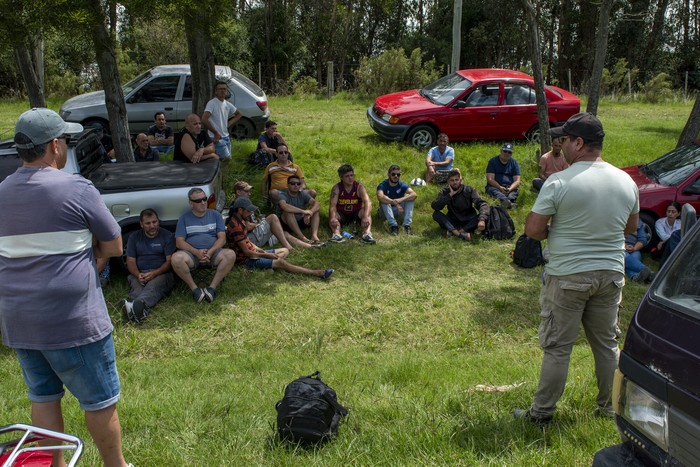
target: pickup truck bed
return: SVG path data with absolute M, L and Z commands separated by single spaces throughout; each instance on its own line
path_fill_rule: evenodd
M 102 165 L 87 177 L 102 194 L 127 191 L 145 191 L 179 187 L 183 187 L 183 181 L 192 186 L 205 185 L 214 179 L 219 169 L 217 161 L 208 160 L 198 164 L 190 164 L 174 162 L 163 163 L 159 162 L 119 163 Z

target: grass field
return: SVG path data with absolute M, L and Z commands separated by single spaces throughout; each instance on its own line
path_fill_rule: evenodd
M 308 251 L 293 251 L 291 262 L 315 268 L 333 267 L 336 271 L 329 282 L 283 273 L 248 272 L 237 267 L 224 282 L 214 303 L 195 305 L 183 284 L 155 308 L 147 323 L 139 327 L 122 322 L 116 303 L 127 294 L 126 278 L 118 273 L 104 293 L 113 322 L 123 394 L 119 406 L 126 459 L 138 466 L 202 465 L 589 465 L 596 450 L 619 441 L 613 421 L 594 416 L 596 388 L 592 356 L 583 336 L 574 348 L 567 387 L 552 425 L 545 431 L 513 420 L 511 410 L 529 405 L 538 380 L 541 353 L 537 339 L 539 278 L 543 268 L 519 269 L 509 259 L 514 241 L 462 243 L 455 239 L 444 239 L 431 218 L 430 204 L 439 189 L 431 186 L 418 189 L 413 236 L 390 237 L 375 215 L 373 231 L 379 243 L 371 247 L 354 242 Z M 340 98 L 329 100 L 270 99 L 273 117 L 323 206 L 322 226 L 327 226 L 327 205 L 331 186 L 337 181 L 336 168 L 346 161 L 354 165 L 356 177 L 373 193 L 391 163 L 401 164 L 404 181 L 423 175 L 424 152 L 380 140 L 367 125 L 365 114 L 369 102 Z M 275 436 L 276 405 L 287 382 L 318 369 L 351 412 L 336 441 L 315 450 L 300 450 L 279 443 Z M 603 157 L 618 166 L 648 162 L 674 147 L 692 104 L 647 105 L 601 103 L 599 114 L 607 133 Z M 0 423 L 29 422 L 29 407 L 21 374 L 12 351 L 0 347 Z M 456 144 L 456 165 L 462 169 L 467 183 L 483 192 L 486 161 L 498 152 L 502 142 Z M 537 171 L 536 146 L 516 142 L 514 156 L 520 163 L 525 182 L 513 217 L 519 234 L 536 195 L 528 186 Z M 227 178 L 228 195 L 235 180 L 244 179 L 255 185 L 254 201 L 259 201 L 260 173 L 245 162 L 255 142 L 237 143 Z M 83 423 L 77 402 L 69 395 L 64 400 L 66 430 L 88 441 L 83 465 L 99 465 L 99 459 Z M 631 282 L 625 287 L 620 317 L 623 332 L 646 288 Z M 0 103 L 0 131 L 10 131 L 26 103 Z M 509 391 L 485 391 L 480 385 L 513 386 Z

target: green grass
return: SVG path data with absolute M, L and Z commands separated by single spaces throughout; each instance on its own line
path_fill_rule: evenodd
M 329 282 L 283 273 L 248 272 L 237 267 L 223 283 L 214 304 L 195 305 L 183 285 L 157 307 L 145 325 L 138 327 L 122 322 L 116 304 L 128 292 L 125 277 L 117 274 L 105 295 L 113 321 L 123 393 L 119 407 L 126 460 L 141 465 L 589 465 L 596 450 L 619 441 L 613 421 L 594 416 L 596 388 L 592 355 L 583 336 L 574 348 L 567 387 L 552 426 L 544 431 L 512 420 L 511 409 L 528 406 L 537 384 L 541 354 L 537 340 L 539 278 L 542 268 L 526 270 L 513 267 L 509 257 L 514 241 L 465 243 L 442 238 L 428 207 L 438 190 L 432 186 L 418 189 L 413 237 L 390 237 L 375 217 L 376 246 L 351 242 L 311 251 L 294 251 L 289 260 L 313 268 L 333 267 L 337 271 Z M 373 193 L 391 163 L 401 164 L 404 181 L 423 175 L 424 153 L 401 144 L 382 142 L 369 128 L 364 114 L 369 102 L 346 100 L 301 100 L 273 97 L 270 101 L 273 117 L 323 206 L 322 233 L 327 239 L 327 205 L 331 186 L 337 181 L 337 166 L 352 162 L 357 177 Z M 299 450 L 280 444 L 275 437 L 275 405 L 288 381 L 318 369 L 351 412 L 336 441 L 316 450 Z M 689 113 L 691 104 L 662 106 L 601 103 L 599 114 L 607 130 L 604 158 L 618 166 L 647 162 L 672 149 Z M 0 349 L 0 423 L 29 420 L 29 407 L 19 367 L 10 348 Z M 483 191 L 485 162 L 499 151 L 501 142 L 456 144 L 456 165 L 462 169 L 468 183 Z M 536 147 L 518 142 L 514 150 L 526 183 L 513 215 L 518 233 L 536 196 L 528 187 L 536 172 Z M 244 179 L 255 185 L 254 200 L 259 201 L 260 172 L 245 163 L 256 142 L 236 143 L 227 176 L 228 194 L 235 180 Z M 65 397 L 66 430 L 87 440 L 84 465 L 99 465 L 97 453 L 87 433 L 76 400 Z M 621 326 L 624 331 L 646 288 L 629 282 L 622 299 Z M 10 128 L 27 103 L 1 103 L 0 129 Z M 481 392 L 476 385 L 521 385 L 504 392 Z

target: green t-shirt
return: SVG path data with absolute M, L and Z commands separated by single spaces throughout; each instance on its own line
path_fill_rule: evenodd
M 598 270 L 612 270 L 624 273 L 624 229 L 630 216 L 639 212 L 639 200 L 637 187 L 628 174 L 605 162 L 576 162 L 567 169 L 551 175 L 544 184 L 532 209 L 534 213 L 552 217 L 548 237 L 549 261 L 545 267 L 547 274 L 559 276 Z

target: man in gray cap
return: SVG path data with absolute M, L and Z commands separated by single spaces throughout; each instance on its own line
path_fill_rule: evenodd
M 23 165 L 0 184 L 0 300 L 0 328 L 4 344 L 15 349 L 28 389 L 28 395 L 32 405 L 32 424 L 59 431 L 64 430 L 61 402 L 66 387 L 76 397 L 85 413 L 86 425 L 106 466 L 125 466 L 121 448 L 121 436 L 116 404 L 120 397 L 120 385 L 116 365 L 111 321 L 107 311 L 96 268 L 96 259 L 122 255 L 121 229 L 104 204 L 97 189 L 85 178 L 60 171 L 66 164 L 68 142 L 71 136 L 82 131 L 82 125 L 64 122 L 56 112 L 43 108 L 34 108 L 22 114 L 17 121 L 14 140 Z M 53 465 L 64 465 L 62 455 L 57 452 Z
M 552 137 L 563 138 L 564 155 L 570 167 L 547 178 L 526 221 L 524 234 L 537 240 L 547 239 L 550 253 L 545 269 L 540 297 L 539 342 L 544 352 L 538 388 L 530 409 L 514 411 L 516 417 L 541 425 L 549 423 L 565 387 L 571 351 L 576 340 L 582 323 L 594 357 L 598 389 L 597 401 L 599 414 L 612 417 L 612 384 L 619 353 L 617 339 L 617 318 L 624 278 L 624 234 L 634 232 L 637 227 L 639 199 L 636 185 L 626 173 L 603 161 L 601 156 L 604 134 L 602 124 L 592 113 L 578 113 L 570 118 L 563 126 L 549 130 Z
M 504 208 L 509 209 L 514 206 L 518 196 L 518 188 L 521 182 L 520 168 L 518 162 L 512 157 L 513 153 L 513 144 L 507 143 L 502 146 L 500 154 L 490 159 L 487 166 L 486 172 L 487 184 L 485 189 L 486 193 L 498 199 Z
M 292 273 L 311 275 L 318 277 L 324 280 L 328 279 L 333 273 L 334 269 L 313 270 L 291 264 L 283 259 L 288 256 L 290 250 L 283 248 L 265 250 L 253 244 L 249 239 L 245 221 L 258 209 L 248 198 L 241 197 L 234 200 L 226 227 L 227 231 L 226 235 L 229 247 L 235 251 L 237 263 L 244 264 L 251 270 L 258 269 L 264 270 L 269 269 L 280 269 Z

